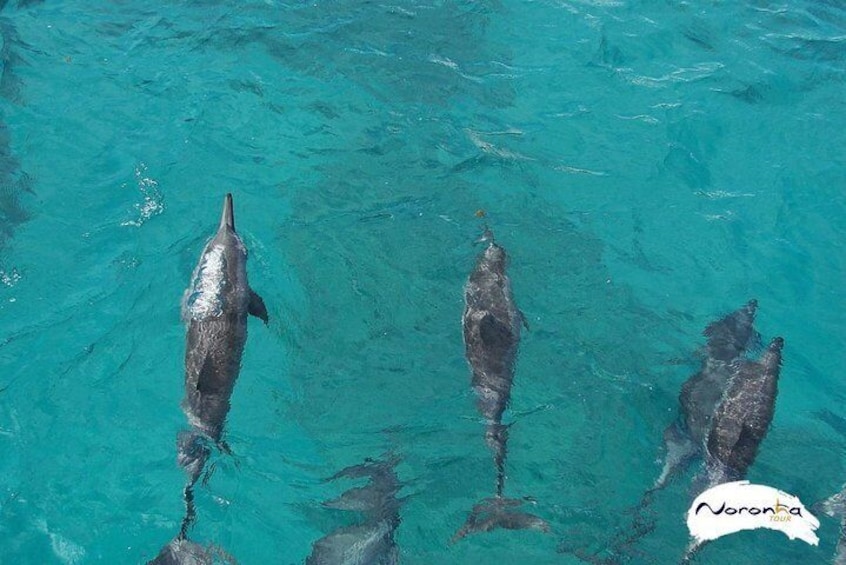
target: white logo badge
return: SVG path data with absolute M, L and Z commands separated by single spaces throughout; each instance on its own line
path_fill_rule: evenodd
M 716 539 L 725 535 L 744 530 L 763 528 L 781 531 L 791 539 L 800 539 L 811 545 L 817 545 L 819 540 L 814 531 L 820 526 L 819 520 L 807 510 L 797 497 L 771 487 L 763 485 L 751 484 L 747 481 L 738 481 L 718 485 L 700 494 L 694 501 L 687 515 L 687 524 L 691 534 L 698 543 Z

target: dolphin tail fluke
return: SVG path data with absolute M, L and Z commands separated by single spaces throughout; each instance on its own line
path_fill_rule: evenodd
M 472 533 L 491 531 L 497 529 L 517 530 L 522 529 L 535 529 L 545 533 L 550 531 L 549 523 L 537 516 L 516 510 L 516 507 L 521 506 L 525 501 L 521 500 L 496 497 L 481 502 L 474 507 L 463 526 L 456 533 L 450 541 L 454 543 Z

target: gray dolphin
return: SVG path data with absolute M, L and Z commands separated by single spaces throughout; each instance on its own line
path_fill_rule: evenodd
M 748 469 L 754 461 L 761 443 L 766 435 L 774 415 L 784 340 L 780 337 L 775 337 L 758 361 L 740 360 L 733 365 L 733 372 L 728 386 L 711 420 L 710 430 L 707 437 L 704 469 L 694 482 L 692 497 L 694 498 L 706 490 L 720 484 L 744 479 Z M 687 562 L 705 545 L 694 540 L 688 547 L 683 561 Z
M 708 487 L 744 478 L 749 467 L 754 461 L 761 443 L 766 435 L 774 415 L 784 340 L 777 336 L 771 343 L 758 361 L 741 360 L 735 364 L 735 369 L 728 387 L 711 420 L 711 428 L 706 441 L 706 470 Z
M 194 519 L 193 487 L 202 473 L 210 453 L 209 442 L 229 451 L 222 439 L 223 428 L 230 406 L 230 398 L 240 371 L 241 361 L 247 335 L 247 316 L 253 315 L 268 323 L 268 315 L 263 300 L 249 286 L 246 268 L 247 250 L 236 231 L 232 195 L 226 194 L 219 226 L 215 235 L 204 248 L 182 300 L 182 316 L 187 325 L 185 364 L 185 395 L 182 405 L 191 429 L 180 433 L 177 442 L 177 461 L 189 477 L 184 492 L 186 512 L 178 537 L 159 556 L 184 556 L 187 564 L 196 562 L 197 546 L 186 541 L 187 531 Z
M 360 512 L 365 518 L 363 523 L 340 528 L 314 542 L 312 552 L 306 560 L 306 565 L 394 565 L 399 562 L 399 552 L 393 535 L 400 522 L 399 511 L 403 501 L 396 496 L 402 486 L 394 469 L 400 459 L 393 457 L 386 461 L 367 460 L 364 464 L 348 467 L 328 479 L 370 477 L 367 485 L 346 490 L 339 498 L 323 503 L 328 508 Z
M 693 459 L 702 453 L 704 442 L 709 431 L 711 418 L 727 386 L 732 373 L 732 364 L 743 356 L 749 346 L 759 338 L 753 327 L 758 302 L 753 299 L 739 309 L 707 326 L 703 333 L 708 338 L 701 369 L 683 384 L 679 397 L 680 409 L 679 418 L 664 431 L 666 454 L 664 468 L 651 490 L 662 489 L 673 476 L 685 470 Z
M 494 241 L 493 235 L 487 228 L 480 241 L 488 244 L 481 254 L 464 288 L 465 307 L 462 319 L 465 354 L 472 371 L 472 384 L 477 396 L 477 408 L 486 421 L 486 442 L 493 453 L 497 476 L 495 497 L 476 505 L 464 525 L 453 537 L 453 543 L 470 533 L 500 528 L 549 530 L 549 525 L 539 517 L 514 510 L 522 501 L 504 498 L 505 462 L 507 454 L 508 427 L 502 424 L 502 417 L 509 403 L 522 327 L 525 323 L 525 318 L 514 302 L 510 280 L 506 273 L 507 261 L 506 251 Z
M 190 484 L 196 483 L 210 452 L 204 440 L 208 439 L 227 450 L 222 441 L 223 426 L 230 407 L 230 398 L 240 371 L 242 357 L 247 335 L 247 317 L 251 314 L 268 323 L 268 314 L 262 298 L 249 287 L 246 270 L 247 250 L 236 231 L 232 195 L 226 193 L 219 226 L 215 236 L 206 244 L 183 297 L 182 314 L 187 326 L 185 364 L 185 397 L 181 405 L 191 427 L 190 432 L 183 432 L 178 439 L 178 461 L 190 476 Z
M 220 224 L 217 233 L 206 246 L 194 271 L 191 282 L 183 296 L 183 317 L 187 324 L 185 367 L 185 398 L 182 405 L 192 429 L 219 444 L 225 420 L 230 407 L 230 397 L 240 370 L 241 360 L 247 336 L 247 318 L 249 313 L 268 323 L 268 315 L 263 300 L 249 287 L 246 270 L 247 250 L 236 231 L 231 193 L 225 196 Z

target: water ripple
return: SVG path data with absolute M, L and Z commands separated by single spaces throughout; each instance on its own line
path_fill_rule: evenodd
M 125 221 L 120 224 L 123 226 L 129 226 L 140 227 L 151 218 L 164 212 L 164 199 L 158 183 L 155 179 L 146 176 L 147 168 L 145 164 L 141 163 L 135 168 L 135 185 L 143 200 L 133 205 L 138 214 L 135 219 Z M 123 187 L 128 186 L 124 183 Z

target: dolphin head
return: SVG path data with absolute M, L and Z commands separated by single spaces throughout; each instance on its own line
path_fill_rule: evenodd
M 507 256 L 505 249 L 495 243 L 491 242 L 488 246 L 483 255 L 485 263 L 487 264 L 489 268 L 498 272 L 504 272 L 506 267 L 507 260 Z
M 771 342 L 767 349 L 762 356 L 760 363 L 768 373 L 777 372 L 781 364 L 782 354 L 782 350 L 784 345 L 784 341 L 782 337 L 776 337 Z
M 705 329 L 704 334 L 708 339 L 708 353 L 711 358 L 726 362 L 730 362 L 743 354 L 750 344 L 755 342 L 757 335 L 753 326 L 758 303 L 754 298 L 735 311 L 721 319 L 712 323 Z

